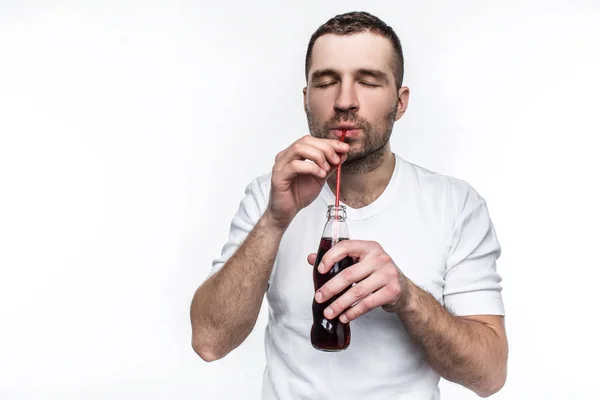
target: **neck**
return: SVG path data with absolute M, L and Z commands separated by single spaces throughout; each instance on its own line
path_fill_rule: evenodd
M 340 191 L 340 201 L 353 208 L 359 208 L 367 206 L 377 199 L 383 192 L 387 186 L 393 174 L 396 160 L 388 143 L 377 152 L 370 155 L 364 158 L 342 166 L 342 173 Z M 335 193 L 336 187 L 336 174 L 332 174 L 327 183 L 332 191 Z

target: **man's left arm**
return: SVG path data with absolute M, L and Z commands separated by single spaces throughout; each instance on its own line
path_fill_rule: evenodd
M 482 397 L 490 396 L 502 388 L 505 382 L 507 373 L 508 346 L 504 323 L 504 310 L 500 293 L 500 277 L 496 272 L 496 260 L 500 254 L 500 247 L 484 201 L 473 194 L 455 220 L 448 240 L 449 252 L 444 279 L 443 306 L 431 294 L 420 288 L 407 277 L 378 243 L 373 241 L 345 240 L 335 245 L 323 257 L 318 271 L 325 273 L 338 261 L 347 256 L 355 257 L 359 262 L 342 271 L 317 291 L 314 298 L 318 302 L 324 302 L 349 287 L 348 291 L 331 304 L 325 311 L 325 317 L 330 319 L 339 316 L 342 322 L 348 322 L 378 307 L 396 314 L 414 341 L 419 344 L 429 365 L 444 378 L 467 387 Z M 313 266 L 317 256 L 313 253 L 307 259 Z
M 482 397 L 487 397 L 497 392 L 504 385 L 506 378 L 508 346 L 504 326 L 504 316 L 495 315 L 455 316 L 444 308 L 432 295 L 418 287 L 404 275 L 378 243 L 365 241 L 345 240 L 336 245 L 324 255 L 319 271 L 323 273 L 329 270 L 334 263 L 348 255 L 359 258 L 359 262 L 344 270 L 317 291 L 315 297 L 318 302 L 323 302 L 355 283 L 346 293 L 335 301 L 325 312 L 325 317 L 330 319 L 340 316 L 340 320 L 346 323 L 380 306 L 385 310 L 396 314 L 414 341 L 419 344 L 429 365 L 445 379 L 463 385 Z M 316 256 L 313 252 L 308 259 L 309 263 L 314 264 Z
M 447 380 L 463 385 L 482 397 L 487 397 L 499 391 L 506 381 L 507 369 L 508 346 L 503 316 L 491 315 L 455 316 L 447 310 L 430 294 L 407 280 L 407 299 L 403 306 L 393 310 L 401 321 L 409 334 L 420 346 L 429 365 L 439 374 Z

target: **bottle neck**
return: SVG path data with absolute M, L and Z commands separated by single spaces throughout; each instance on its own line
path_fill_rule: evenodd
M 349 232 L 348 227 L 346 221 L 346 212 L 344 206 L 336 207 L 332 205 L 328 207 L 327 216 L 327 221 L 325 225 L 322 237 L 331 239 L 332 241 L 336 242 L 342 239 L 349 239 Z
M 344 206 L 340 206 L 338 207 L 331 205 L 329 207 L 328 205 L 327 218 L 329 220 L 336 220 L 345 222 L 347 216 L 346 211 L 346 207 Z

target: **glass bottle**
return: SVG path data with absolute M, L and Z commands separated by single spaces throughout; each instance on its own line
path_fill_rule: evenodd
M 354 264 L 354 258 L 347 256 L 340 261 L 335 263 L 331 269 L 325 274 L 321 274 L 317 269 L 323 256 L 329 249 L 342 240 L 349 239 L 349 233 L 346 221 L 346 210 L 345 206 L 339 206 L 329 205 L 327 213 L 327 219 L 319 245 L 313 272 L 313 277 L 315 292 L 328 281 L 339 273 L 344 269 Z M 313 299 L 313 304 L 312 308 L 313 316 L 313 324 L 311 330 L 311 342 L 314 348 L 324 351 L 338 351 L 345 350 L 350 345 L 350 327 L 349 323 L 344 324 L 336 317 L 330 320 L 324 317 L 323 313 L 326 308 L 349 289 L 349 287 L 322 304 L 318 303 Z

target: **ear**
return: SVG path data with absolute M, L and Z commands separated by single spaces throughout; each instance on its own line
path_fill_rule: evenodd
M 307 111 L 307 89 L 305 86 L 303 89 L 303 103 L 305 114 Z
M 405 113 L 408 106 L 409 98 L 409 88 L 405 86 L 404 86 L 399 89 L 398 90 L 398 103 L 397 108 L 396 117 L 395 121 L 398 121 L 404 114 Z

